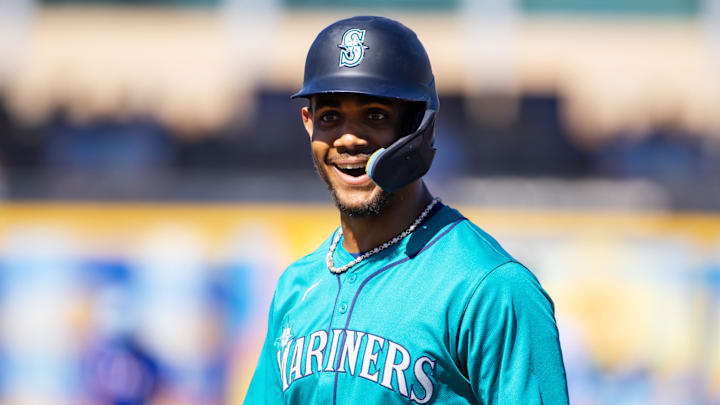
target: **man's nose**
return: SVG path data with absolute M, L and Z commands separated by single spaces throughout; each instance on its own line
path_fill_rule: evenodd
M 344 128 L 341 134 L 334 142 L 334 146 L 339 149 L 342 148 L 349 150 L 364 148 L 368 146 L 369 142 L 354 129 L 348 128 Z

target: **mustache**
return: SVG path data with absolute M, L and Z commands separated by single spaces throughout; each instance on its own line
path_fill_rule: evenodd
M 371 156 L 375 151 L 365 151 L 358 153 L 343 153 L 328 157 L 327 162 L 332 165 L 338 161 L 357 160 L 369 160 Z

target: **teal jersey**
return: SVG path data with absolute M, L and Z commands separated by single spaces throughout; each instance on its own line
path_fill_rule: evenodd
M 341 275 L 332 274 L 325 264 L 332 236 L 314 252 L 290 265 L 280 278 L 270 308 L 267 336 L 244 404 L 520 404 L 568 404 L 565 375 L 552 301 L 529 270 L 512 258 L 493 238 L 448 206 L 440 206 L 410 235 L 391 247 L 362 261 Z M 350 262 L 353 258 L 339 243 L 334 255 L 336 266 Z

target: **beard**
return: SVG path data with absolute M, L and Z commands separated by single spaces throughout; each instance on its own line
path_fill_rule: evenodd
M 389 204 L 391 201 L 393 194 L 380 189 L 380 192 L 369 201 L 360 206 L 352 207 L 345 204 L 338 198 L 337 194 L 330 184 L 328 182 L 328 187 L 331 192 L 331 195 L 336 206 L 340 211 L 350 217 L 367 218 L 376 217 L 380 215 Z
M 313 153 L 313 161 L 315 169 L 319 176 L 327 186 L 334 203 L 340 212 L 350 217 L 365 218 L 377 217 L 382 213 L 392 200 L 393 193 L 380 189 L 378 193 L 371 199 L 360 206 L 350 206 L 341 201 L 327 174 L 322 167 Z

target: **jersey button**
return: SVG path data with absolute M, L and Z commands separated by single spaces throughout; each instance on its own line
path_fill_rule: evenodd
M 357 275 L 355 274 L 351 274 L 348 278 L 348 282 L 350 283 L 354 283 L 356 281 L 357 277 Z
M 348 307 L 347 303 L 341 303 L 341 304 L 338 309 L 338 311 L 342 314 L 343 314 L 347 311 Z

